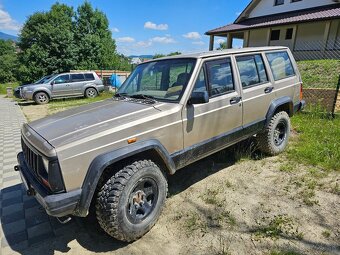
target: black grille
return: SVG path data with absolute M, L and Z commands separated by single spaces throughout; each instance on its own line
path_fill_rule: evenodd
M 21 140 L 22 148 L 25 160 L 28 166 L 33 173 L 38 177 L 43 176 L 47 174 L 42 161 L 42 157 L 41 156 L 37 154 L 27 146 L 23 140 Z

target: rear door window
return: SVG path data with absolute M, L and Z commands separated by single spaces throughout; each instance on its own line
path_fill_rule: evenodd
M 74 82 L 84 81 L 85 79 L 84 80 L 84 75 L 82 74 L 71 74 L 71 80 Z
M 295 75 L 295 72 L 291 61 L 287 52 L 285 51 L 281 51 L 283 52 L 276 52 L 266 53 L 266 56 L 273 74 L 274 78 L 275 81 L 283 79 Z
M 206 63 L 206 67 L 208 78 L 209 95 L 212 97 L 216 96 L 234 91 L 235 91 L 234 81 L 232 71 L 231 62 L 230 58 L 224 58 L 226 59 L 222 59 L 210 61 Z
M 237 65 L 239 70 L 241 82 L 243 88 L 252 87 L 252 86 L 262 84 L 268 81 L 268 79 L 267 75 L 261 55 L 257 54 L 258 55 L 252 55 L 242 56 L 236 57 Z

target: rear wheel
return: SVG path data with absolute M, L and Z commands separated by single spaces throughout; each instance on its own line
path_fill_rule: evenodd
M 93 98 L 97 96 L 98 94 L 96 89 L 94 88 L 87 88 L 85 91 L 85 97 L 89 98 Z
M 287 145 L 290 134 L 290 120 L 289 116 L 284 110 L 275 114 L 271 119 L 264 132 L 258 135 L 258 140 L 261 151 L 267 154 L 272 155 L 276 155 L 284 151 Z
M 96 206 L 96 214 L 99 224 L 108 234 L 117 239 L 124 241 L 132 241 L 139 238 L 149 231 L 158 219 L 165 201 L 167 193 L 167 184 L 166 179 L 159 167 L 149 160 L 145 160 L 135 162 L 130 165 L 125 167 L 109 179 L 103 185 L 97 195 Z
M 34 97 L 34 101 L 38 104 L 47 104 L 49 101 L 49 96 L 44 92 L 39 92 L 35 94 Z

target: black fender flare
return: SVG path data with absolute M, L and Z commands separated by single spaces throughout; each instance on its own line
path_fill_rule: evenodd
M 276 99 L 272 101 L 269 107 L 268 111 L 266 115 L 266 121 L 265 125 L 267 126 L 269 123 L 274 114 L 278 107 L 279 107 L 283 105 L 288 104 L 289 106 L 289 115 L 291 116 L 293 113 L 293 102 L 291 98 L 287 96 L 285 96 Z
M 167 169 L 171 175 L 176 171 L 175 165 L 172 159 L 167 151 L 164 147 L 159 141 L 155 139 L 148 140 L 134 143 L 126 146 L 113 151 L 108 152 L 97 156 L 90 165 L 85 178 L 82 186 L 82 190 L 79 202 L 76 209 L 74 213 L 77 216 L 81 216 L 85 217 L 88 213 L 89 208 L 97 186 L 99 180 L 105 168 L 114 163 L 142 152 L 150 150 L 155 150 L 163 160 L 164 163 L 168 169 Z

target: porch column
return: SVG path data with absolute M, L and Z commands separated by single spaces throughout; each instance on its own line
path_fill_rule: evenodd
M 212 35 L 210 35 L 209 50 L 210 51 L 212 51 L 214 48 L 214 36 Z
M 249 47 L 249 41 L 250 31 L 249 30 L 244 32 L 243 47 Z
M 292 47 L 291 51 L 294 52 L 295 50 L 296 41 L 298 30 L 298 25 L 295 25 L 293 28 L 292 43 Z
M 329 21 L 326 23 L 325 30 L 323 38 L 323 42 L 321 50 L 324 53 L 326 51 L 327 45 L 328 40 L 330 31 L 331 23 L 331 21 Z
M 227 49 L 231 49 L 232 47 L 232 36 L 229 32 L 227 35 Z

